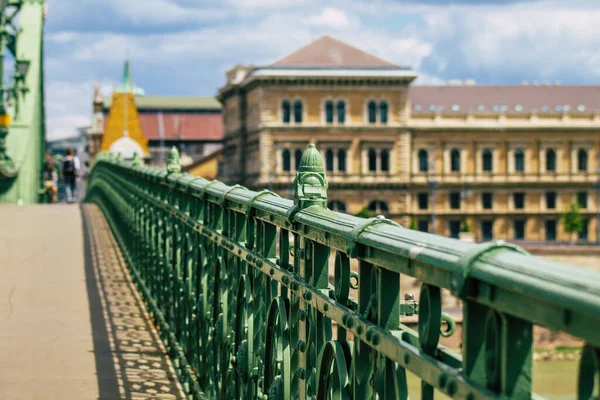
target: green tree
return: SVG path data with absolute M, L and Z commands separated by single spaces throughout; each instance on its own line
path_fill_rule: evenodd
M 410 222 L 409 229 L 413 230 L 417 230 L 418 229 L 416 220 L 413 218 L 411 218 Z
M 375 217 L 375 213 L 374 213 L 368 209 L 368 206 L 364 206 L 358 213 L 354 214 L 355 217 L 368 218 L 370 218 Z
M 583 224 L 578 204 L 576 202 L 572 202 L 569 206 L 567 210 L 562 214 L 561 219 L 565 232 L 568 232 L 571 236 L 571 242 L 575 242 L 575 234 L 581 232 L 583 228 Z
M 460 232 L 469 233 L 471 232 L 471 226 L 468 219 L 464 219 L 462 223 L 460 228 Z

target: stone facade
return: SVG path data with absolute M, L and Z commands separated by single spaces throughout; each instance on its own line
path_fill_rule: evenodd
M 462 221 L 469 220 L 475 240 L 503 239 L 533 241 L 569 241 L 573 236 L 563 230 L 559 217 L 572 201 L 580 204 L 586 230 L 578 236 L 581 241 L 596 241 L 596 211 L 599 206 L 593 184 L 598 181 L 600 146 L 600 106 L 594 98 L 596 87 L 574 90 L 570 87 L 483 87 L 470 84 L 451 88 L 441 86 L 441 93 L 409 85 L 416 75 L 402 68 L 332 65 L 299 68 L 279 62 L 271 66 L 229 71 L 237 80 L 229 80 L 217 95 L 223 105 L 224 127 L 224 163 L 221 179 L 228 183 L 240 183 L 254 189 L 270 188 L 289 198 L 299 157 L 310 142 L 316 144 L 326 163 L 329 207 L 354 214 L 366 209 L 376 214 L 384 214 L 407 226 L 413 221 L 417 228 L 444 235 L 457 236 Z M 451 101 L 446 105 L 431 105 L 443 101 L 445 95 Z M 335 40 L 329 47 L 347 46 Z M 467 105 L 475 97 L 482 105 Z M 298 52 L 310 52 L 310 45 Z M 560 98 L 549 99 L 544 93 Z

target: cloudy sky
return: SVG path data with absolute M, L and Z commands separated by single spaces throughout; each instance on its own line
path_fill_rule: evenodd
M 48 133 L 50 139 L 74 135 L 76 127 L 89 124 L 93 86 L 98 82 L 108 95 L 114 83 L 120 80 L 124 58 L 129 52 L 135 82 L 150 95 L 213 95 L 224 82 L 225 71 L 238 63 L 268 64 L 324 34 L 328 34 L 397 64 L 410 66 L 419 72 L 418 84 L 437 84 L 452 79 L 473 79 L 479 84 L 520 84 L 522 80 L 559 82 L 563 84 L 600 84 L 600 4 L 599 0 L 539 1 L 493 0 L 427 0 L 423 1 L 395 0 L 49 0 L 46 33 L 46 94 Z

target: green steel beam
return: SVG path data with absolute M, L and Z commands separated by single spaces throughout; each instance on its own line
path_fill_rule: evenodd
M 311 145 L 304 153 L 294 185 L 294 201 L 283 199 L 268 191 L 258 192 L 182 174 L 176 149 L 171 150 L 167 170 L 156 169 L 107 154 L 99 155 L 91 173 L 86 201 L 98 204 L 106 215 L 139 286 L 158 324 L 190 398 L 347 399 L 407 399 L 406 370 L 422 379 L 422 398 L 433 398 L 434 388 L 455 399 L 523 399 L 532 397 L 533 324 L 574 335 L 586 343 L 578 378 L 579 398 L 592 398 L 600 372 L 600 273 L 533 257 L 514 245 L 499 241 L 478 245 L 406 229 L 382 217 L 363 219 L 327 210 L 327 184 L 320 153 Z M 463 302 L 462 354 L 456 354 L 439 344 L 442 322 L 452 320 L 441 311 L 441 289 L 448 289 Z M 423 282 L 419 303 L 401 300 L 400 274 L 416 277 Z M 416 333 L 401 323 L 401 316 L 418 313 L 419 329 Z M 335 259 L 335 283 L 328 283 L 329 256 Z M 350 270 L 350 260 L 358 260 L 358 273 Z
M 18 15 L 20 29 L 10 45 L 14 50 L 18 59 L 30 61 L 28 72 L 19 88 L 27 88 L 27 92 L 18 89 L 11 94 L 18 97 L 8 111 L 12 118 L 6 137 L 6 153 L 11 160 L 7 162 L 0 162 L 0 204 L 7 203 L 31 204 L 39 202 L 39 191 L 41 187 L 41 174 L 43 154 L 45 150 L 45 124 L 43 56 L 44 0 L 28 0 L 20 2 L 11 1 L 9 6 L 21 8 Z

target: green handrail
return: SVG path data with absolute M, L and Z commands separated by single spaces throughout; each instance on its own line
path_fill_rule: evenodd
M 478 399 L 523 399 L 532 397 L 533 324 L 579 336 L 585 343 L 578 380 L 579 399 L 590 399 L 600 372 L 600 273 L 533 257 L 518 247 L 501 241 L 478 245 L 410 230 L 382 217 L 363 219 L 327 210 L 327 182 L 320 153 L 311 145 L 304 154 L 294 184 L 294 201 L 283 199 L 268 191 L 258 192 L 182 174 L 176 150 L 171 150 L 167 171 L 142 165 L 137 157 L 131 163 L 109 154 L 100 154 L 92 170 L 86 199 L 102 209 L 158 326 L 187 392 L 192 398 L 245 399 L 263 398 L 274 399 L 408 399 L 406 370 L 421 378 L 423 399 L 433 398 L 434 388 L 453 398 Z M 450 316 L 442 312 L 441 289 L 447 289 L 463 303 L 462 354 L 457 354 L 439 344 L 439 338 L 454 327 Z M 401 273 L 423 281 L 419 301 L 401 300 L 400 285 Z M 401 316 L 418 313 L 418 333 L 401 324 Z M 335 284 L 329 284 L 329 256 L 335 260 Z

